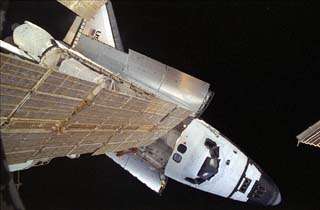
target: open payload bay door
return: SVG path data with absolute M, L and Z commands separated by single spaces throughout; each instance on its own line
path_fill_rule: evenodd
M 154 191 L 158 193 L 161 193 L 165 186 L 167 181 L 166 177 L 163 174 L 160 170 L 151 165 L 148 161 L 144 160 L 141 156 L 136 155 L 133 153 L 127 153 L 117 157 L 116 153 L 110 152 L 109 152 L 105 154 L 136 178 L 143 183 L 148 187 Z

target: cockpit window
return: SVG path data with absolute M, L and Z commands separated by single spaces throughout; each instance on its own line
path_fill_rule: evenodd
M 218 158 L 219 156 L 219 148 L 216 143 L 212 140 L 208 138 L 205 140 L 205 144 L 204 142 L 205 146 L 209 149 L 210 154 L 212 158 Z
M 212 140 L 208 138 L 207 138 L 204 143 L 204 144 L 207 148 L 209 151 L 210 156 L 206 157 L 206 158 L 201 167 L 197 175 L 197 178 L 194 178 L 186 177 L 185 180 L 193 184 L 200 184 L 207 180 L 210 180 L 214 175 L 218 173 L 220 159 L 219 161 L 219 148 L 216 143 Z
M 217 158 L 215 158 L 207 157 L 200 169 L 197 175 L 201 178 L 205 180 L 208 180 L 215 175 L 218 171 L 218 164 L 219 162 Z
M 179 144 L 177 148 L 178 151 L 183 154 L 186 152 L 187 148 L 184 144 Z
M 193 184 L 197 184 L 198 185 L 204 182 L 205 180 L 201 178 L 195 178 L 195 179 L 188 177 L 186 177 L 185 180 Z
M 210 149 L 218 145 L 213 141 L 211 139 L 207 138 L 205 141 L 205 143 L 204 143 L 207 148 Z
M 173 157 L 172 157 L 175 162 L 180 163 L 182 159 L 182 156 L 179 154 L 178 153 L 174 153 Z

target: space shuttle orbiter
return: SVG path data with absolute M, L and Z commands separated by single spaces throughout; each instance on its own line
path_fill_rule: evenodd
M 87 9 L 84 1 L 60 1 L 66 6 L 79 15 L 75 20 L 63 42 L 58 41 L 40 27 L 28 22 L 17 27 L 13 33 L 14 45 L 1 41 L 0 46 L 5 53 L 1 53 L 1 136 L 11 171 L 22 170 L 49 162 L 52 158 L 64 156 L 75 158 L 84 153 L 91 153 L 95 155 L 105 154 L 155 192 L 162 193 L 169 177 L 181 183 L 206 192 L 244 202 L 249 202 L 273 207 L 281 202 L 281 196 L 278 188 L 265 172 L 226 137 L 214 128 L 198 118 L 211 101 L 213 93 L 209 88 L 209 84 L 132 50 L 124 53 L 110 0 L 106 4 L 94 5 Z

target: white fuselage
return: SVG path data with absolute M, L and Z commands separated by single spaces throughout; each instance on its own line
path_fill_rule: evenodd
M 259 182 L 263 172 L 259 170 L 257 166 L 242 152 L 225 137 L 216 130 L 202 120 L 194 119 L 182 133 L 180 137 L 177 141 L 172 154 L 165 168 L 165 175 L 182 183 L 198 189 L 204 191 L 224 197 L 228 197 L 232 199 L 247 202 L 249 199 L 249 193 L 251 192 L 254 185 Z M 207 145 L 206 147 L 208 141 L 213 143 L 216 152 L 211 152 Z M 211 163 L 208 165 L 205 163 Z

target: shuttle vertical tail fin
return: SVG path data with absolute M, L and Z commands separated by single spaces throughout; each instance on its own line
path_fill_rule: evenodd
M 97 11 L 92 18 L 87 19 L 81 16 L 77 16 L 64 39 L 64 41 L 72 47 L 72 48 L 76 46 L 79 41 L 81 36 L 87 36 L 91 38 L 109 45 L 123 52 L 123 47 L 121 39 L 113 9 L 111 1 L 109 1 L 100 7 Z M 77 11 L 71 10 L 75 12 Z

